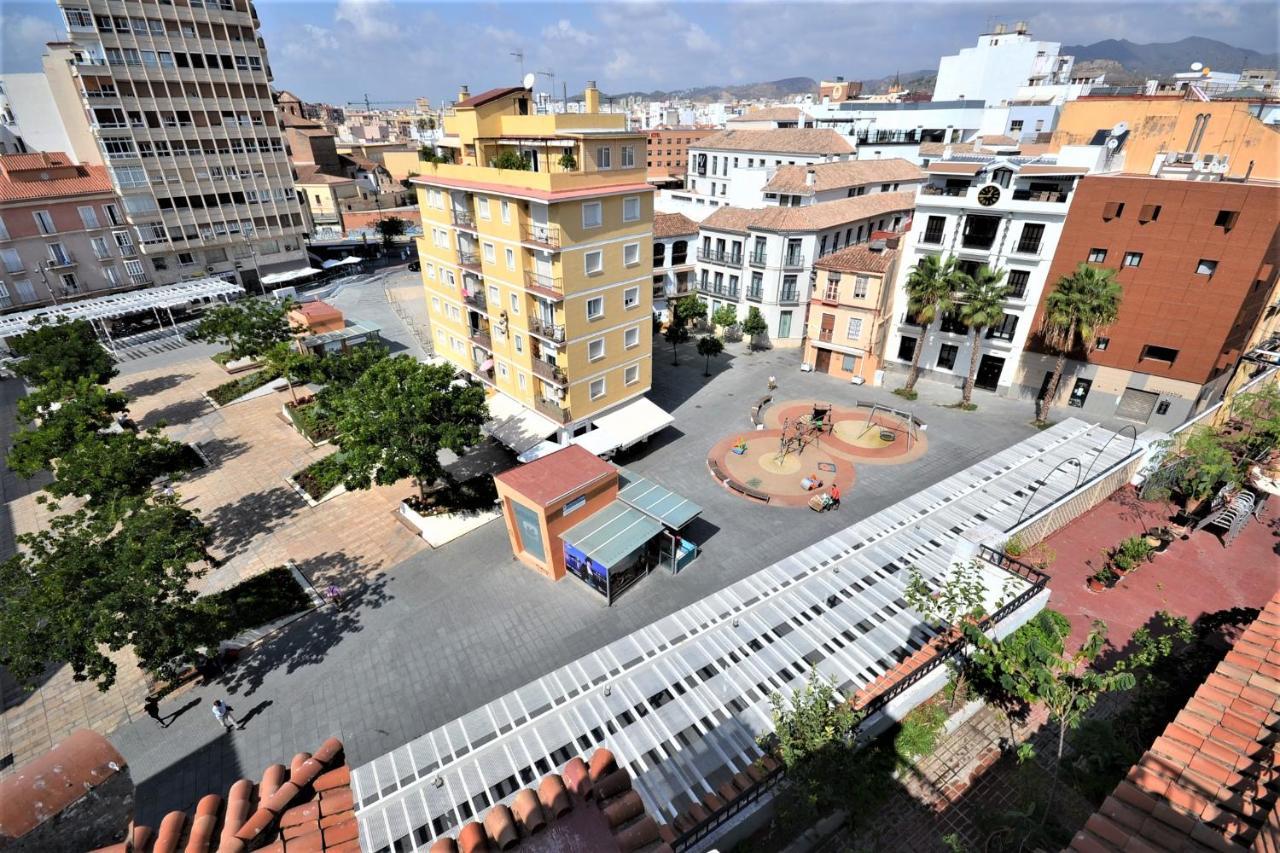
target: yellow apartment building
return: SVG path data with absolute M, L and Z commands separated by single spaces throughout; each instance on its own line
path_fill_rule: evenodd
M 464 89 L 453 111 L 444 118 L 442 147 L 453 152 L 453 163 L 419 162 L 414 169 L 423 229 L 419 252 L 436 352 L 492 388 L 557 424 L 561 439 L 587 432 L 593 420 L 645 395 L 651 383 L 653 190 L 645 181 L 645 135 L 627 130 L 625 115 L 599 113 L 599 92 L 589 84 L 584 114 L 535 114 L 530 91 L 520 87 L 494 89 L 471 97 Z M 510 168 L 512 154 L 522 157 L 526 168 Z
M 815 371 L 844 379 L 870 383 L 881 366 L 887 328 L 892 318 L 891 309 L 894 277 L 899 257 L 897 236 L 853 245 L 825 256 L 815 262 L 815 282 L 810 304 L 803 362 Z

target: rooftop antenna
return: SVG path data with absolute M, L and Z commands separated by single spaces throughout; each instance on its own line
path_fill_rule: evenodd
M 554 99 L 554 90 L 555 74 L 553 69 L 549 69 L 545 70 L 537 71 L 536 74 L 548 77 L 550 81 L 549 86 L 549 99 L 552 103 Z
M 520 73 L 522 79 L 525 73 L 524 70 L 524 53 L 522 49 L 511 51 L 509 55 L 517 59 L 520 67 Z

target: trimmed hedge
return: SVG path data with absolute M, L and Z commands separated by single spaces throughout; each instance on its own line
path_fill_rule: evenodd
M 343 479 L 340 463 L 339 454 L 335 453 L 318 460 L 294 475 L 292 479 L 314 500 L 318 501 L 331 490 L 340 484 Z
M 264 369 L 256 371 L 218 386 L 205 393 L 219 406 L 225 405 L 245 394 L 262 387 L 277 377 L 273 371 Z

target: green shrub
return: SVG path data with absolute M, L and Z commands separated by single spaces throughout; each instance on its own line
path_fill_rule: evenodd
M 296 406 L 291 403 L 286 405 L 286 410 L 296 428 L 313 443 L 317 443 L 331 439 L 335 432 L 333 426 L 317 400 L 311 399 Z
M 224 639 L 230 639 L 245 630 L 262 626 L 294 613 L 310 608 L 312 603 L 305 590 L 300 587 L 290 568 L 279 566 L 228 589 L 210 596 L 210 600 L 217 605 L 222 615 L 218 629 Z
M 207 396 L 220 406 L 225 405 L 241 396 L 265 385 L 277 377 L 274 371 L 266 370 L 260 370 L 219 385 L 207 392 Z
M 343 472 L 339 453 L 335 453 L 318 460 L 293 476 L 293 480 L 313 499 L 317 501 L 343 481 Z
M 929 702 L 914 709 L 902 721 L 894 742 L 895 751 L 903 762 L 909 763 L 932 752 L 936 745 L 937 739 L 946 721 L 947 716 L 945 708 L 940 704 Z
M 1019 534 L 1016 534 L 1006 541 L 1003 546 L 1003 550 L 1006 555 L 1013 557 L 1019 557 L 1025 553 L 1025 547 Z
M 898 388 L 892 391 L 892 393 L 905 399 L 913 401 L 918 398 L 918 393 L 914 389 Z

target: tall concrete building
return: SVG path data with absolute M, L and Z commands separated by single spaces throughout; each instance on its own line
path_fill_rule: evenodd
M 600 113 L 598 91 L 587 88 L 584 112 L 573 114 L 534 114 L 529 90 L 519 87 L 501 88 L 470 96 L 465 90 L 444 122 L 443 147 L 456 153 L 452 164 L 420 163 L 412 183 L 417 187 L 424 231 L 418 245 L 436 351 L 504 396 L 554 424 L 561 438 L 585 433 L 596 420 L 642 398 L 650 386 L 652 323 L 653 228 L 652 189 L 645 181 L 645 134 L 628 130 L 625 115 Z
M 304 220 L 270 92 L 271 73 L 253 5 L 246 0 L 212 0 L 150 5 L 92 0 L 58 0 L 70 32 L 63 62 L 45 67 L 55 93 L 64 75 L 75 82 L 85 116 L 122 200 L 126 218 L 139 234 L 139 252 L 150 276 L 158 285 L 209 275 L 238 281 L 253 290 L 261 275 L 304 265 Z

